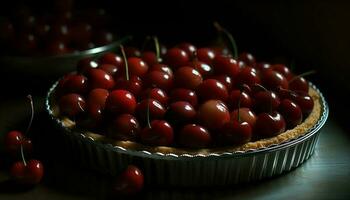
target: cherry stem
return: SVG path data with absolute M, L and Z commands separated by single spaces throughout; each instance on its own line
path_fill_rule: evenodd
M 25 166 L 27 165 L 24 155 L 23 145 L 21 144 L 20 148 L 21 156 L 23 162 Z
M 290 83 L 294 81 L 298 78 L 313 74 L 317 73 L 316 72 L 316 70 L 313 70 L 306 72 L 298 75 L 292 78 L 289 82 Z
M 28 124 L 27 128 L 25 132 L 25 135 L 28 135 L 26 134 L 30 131 L 29 130 L 31 127 L 33 121 L 34 115 L 34 109 L 33 100 L 31 95 L 27 95 L 28 100 L 29 99 L 31 111 L 30 109 L 31 114 L 30 119 L 30 120 Z
M 86 112 L 85 111 L 81 105 L 80 101 L 78 101 L 78 105 L 82 112 Z
M 150 97 L 151 89 L 148 95 L 147 102 L 147 108 L 146 112 L 147 118 L 147 124 L 149 128 L 151 128 L 150 115 Z
M 125 68 L 125 74 L 126 72 L 125 76 L 127 81 L 129 81 L 129 76 L 128 63 L 125 52 L 123 45 L 120 45 L 120 49 L 123 57 Z
M 215 21 L 213 24 L 216 29 L 228 38 L 229 42 L 230 42 L 231 46 L 232 53 L 235 59 L 239 58 L 238 57 L 238 51 L 236 42 L 234 38 L 230 32 L 226 29 L 222 27 L 219 23 Z
M 271 96 L 270 101 L 270 110 L 269 108 L 271 114 L 272 112 L 272 98 L 273 100 L 272 92 L 270 91 L 260 84 L 254 84 L 257 86 L 260 88 L 261 88 L 265 91 L 270 93 L 270 98 Z
M 157 37 L 155 35 L 153 38 L 156 52 L 156 55 L 157 63 L 160 59 L 160 52 L 159 41 Z

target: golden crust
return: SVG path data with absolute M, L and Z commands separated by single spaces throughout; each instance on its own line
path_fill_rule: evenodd
M 274 137 L 262 139 L 252 142 L 247 143 L 239 146 L 210 148 L 192 150 L 194 149 L 188 149 L 171 147 L 161 146 L 152 147 L 141 144 L 136 142 L 128 141 L 118 141 L 110 139 L 102 135 L 90 132 L 83 133 L 88 137 L 103 143 L 107 143 L 127 149 L 138 151 L 147 151 L 153 153 L 173 154 L 180 155 L 186 154 L 191 155 L 203 155 L 229 153 L 240 151 L 241 152 L 268 147 L 272 145 L 280 144 L 303 135 L 311 128 L 316 124 L 320 117 L 322 108 L 320 100 L 320 96 L 317 91 L 310 87 L 309 91 L 309 95 L 313 98 L 314 102 L 314 106 L 312 111 L 308 117 L 301 124 L 290 130 L 288 130 Z M 75 125 L 75 123 L 66 117 L 61 119 L 62 125 L 68 128 L 73 128 Z M 53 106 L 53 113 L 57 118 L 59 111 L 58 113 L 57 107 Z

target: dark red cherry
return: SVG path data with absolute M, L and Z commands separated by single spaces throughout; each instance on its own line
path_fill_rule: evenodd
M 142 53 L 141 59 L 149 66 L 155 65 L 155 64 L 159 63 L 160 60 L 158 60 L 156 53 L 151 51 L 146 51 Z
M 37 47 L 37 38 L 32 34 L 22 33 L 16 38 L 13 45 L 14 45 L 14 50 L 20 54 L 25 55 L 31 55 L 36 51 Z
M 197 50 L 197 56 L 198 60 L 199 60 L 208 64 L 211 65 L 215 57 L 215 54 L 213 50 L 209 48 L 200 48 L 198 49 Z
M 128 114 L 122 114 L 118 116 L 110 123 L 110 124 L 108 128 L 108 137 L 119 140 L 136 140 L 140 131 L 140 127 L 138 122 L 136 118 L 132 115 Z
M 148 126 L 143 129 L 140 134 L 140 138 L 142 143 L 153 146 L 170 146 L 173 142 L 174 135 L 173 130 L 173 129 L 169 123 L 163 120 L 153 120 L 150 125 L 152 126 Z
M 91 90 L 88 95 L 87 101 L 87 105 L 94 105 L 99 106 L 103 109 L 104 109 L 107 97 L 109 96 L 109 94 L 108 90 L 99 88 L 98 88 Z
M 129 74 L 131 75 L 135 75 L 141 77 L 142 77 L 146 74 L 148 70 L 148 66 L 142 59 L 135 57 L 130 57 L 126 60 L 128 60 Z
M 314 106 L 314 102 L 311 96 L 306 93 L 302 92 L 294 92 L 293 94 L 292 92 L 291 100 L 297 104 L 301 109 L 303 114 L 303 117 L 306 118 L 312 111 Z
M 275 64 L 271 65 L 271 67 L 273 70 L 278 72 L 282 74 L 288 81 L 291 80 L 291 79 L 293 76 L 292 72 L 290 71 L 288 67 L 282 64 Z
M 170 100 L 171 102 L 184 101 L 188 102 L 194 107 L 196 107 L 198 102 L 196 93 L 192 90 L 181 88 L 175 88 L 177 89 L 173 89 L 170 94 Z
M 292 101 L 288 99 L 283 99 L 285 100 L 282 100 L 280 105 L 279 106 L 278 110 L 284 118 L 285 119 L 287 128 L 293 128 L 302 122 L 302 111 L 300 107 Z
M 260 91 L 254 94 L 254 111 L 255 109 L 258 113 L 263 112 L 268 112 L 273 111 L 277 109 L 280 103 L 280 99 L 278 97 L 274 92 L 270 91 Z
M 214 69 L 214 73 L 219 74 L 224 74 L 229 76 L 233 78 L 235 78 L 239 72 L 239 68 L 238 64 L 236 60 L 229 56 L 218 55 L 214 57 L 213 63 Z
M 271 69 L 271 65 L 269 63 L 263 62 L 259 62 L 254 65 L 256 66 L 251 66 L 260 71 L 268 70 L 266 69 Z
M 129 165 L 118 177 L 113 187 L 113 191 L 118 195 L 130 196 L 135 194 L 141 191 L 144 185 L 144 177 L 142 171 L 137 167 L 133 165 Z
M 188 123 L 192 121 L 196 116 L 196 111 L 192 105 L 188 102 L 184 101 L 179 101 L 171 103 L 166 113 L 165 117 L 174 125 L 178 125 Z
M 122 58 L 122 57 L 111 52 L 109 52 L 104 54 L 100 57 L 99 62 L 101 64 L 108 64 L 116 66 L 118 68 L 124 67 L 124 62 Z
M 56 39 L 60 39 L 65 41 L 68 40 L 68 39 L 70 35 L 70 28 L 66 25 L 68 24 L 62 23 L 56 23 L 51 25 L 51 28 L 48 34 L 49 34 L 49 38 Z
M 136 100 L 133 94 L 128 91 L 124 90 L 113 90 L 109 95 L 106 100 L 106 104 L 105 106 L 107 110 L 111 113 L 116 114 L 125 114 L 125 113 L 129 114 L 133 114 L 136 108 Z
M 168 104 L 169 98 L 165 91 L 159 88 L 148 88 L 148 89 L 141 92 L 140 97 L 141 100 L 147 99 L 149 98 L 154 99 L 161 103 L 162 105 L 167 106 Z
M 233 80 L 230 76 L 224 75 L 215 75 L 211 77 L 211 79 L 215 79 L 222 83 L 226 88 L 228 91 L 232 91 L 231 90 L 233 86 Z
M 60 114 L 66 116 L 70 117 L 74 117 L 78 115 L 79 113 L 83 113 L 85 110 L 85 101 L 83 97 L 78 94 L 72 93 L 60 97 L 59 102 L 59 108 Z
M 256 84 L 260 84 L 261 82 L 256 69 L 251 67 L 246 67 L 241 69 L 237 77 L 237 82 L 238 86 L 245 84 L 249 86 L 252 86 Z
M 173 78 L 166 73 L 159 71 L 152 71 L 148 73 L 147 73 L 144 79 L 145 88 L 151 88 L 155 87 L 163 89 L 165 91 L 169 91 L 173 86 Z
M 91 58 L 87 57 L 88 58 L 84 58 L 78 61 L 77 66 L 77 72 L 81 74 L 88 74 L 88 71 L 91 69 L 93 69 L 98 67 L 98 63 L 92 60 Z
M 256 124 L 255 125 L 255 129 L 254 129 L 257 135 L 264 138 L 271 137 L 275 136 L 285 131 L 286 124 L 284 119 L 282 115 L 279 113 L 275 111 L 268 113 L 262 113 L 257 116 Z
M 307 93 L 308 93 L 309 89 L 309 85 L 307 81 L 302 77 L 297 77 L 294 79 L 293 77 L 289 83 L 289 89 L 293 91 L 301 91 Z
M 280 73 L 276 71 L 270 70 L 265 70 L 263 71 L 262 72 L 261 79 L 264 86 L 269 89 L 276 90 L 279 88 L 288 89 L 288 82 L 286 78 Z
M 29 160 L 26 164 L 22 161 L 15 162 L 11 167 L 10 172 L 11 175 L 16 182 L 17 183 L 27 185 L 34 185 L 39 183 L 42 179 L 44 174 L 44 170 L 43 166 L 41 162 L 37 160 Z
M 62 86 L 61 91 L 64 93 L 75 93 L 82 94 L 86 93 L 88 89 L 88 85 L 87 78 L 83 75 L 75 74 L 73 74 L 69 76 L 68 75 Z
M 220 136 L 223 141 L 223 143 L 231 145 L 239 144 L 243 144 L 248 142 L 251 140 L 252 136 L 252 130 L 251 126 L 248 122 L 242 121 L 232 120 L 224 124 L 220 132 Z
M 141 57 L 141 52 L 138 48 L 130 46 L 126 47 L 125 46 L 124 50 L 127 57 Z
M 138 76 L 132 75 L 129 78 L 129 80 L 127 80 L 123 77 L 121 77 L 117 78 L 115 82 L 116 82 L 115 87 L 117 89 L 122 89 L 126 90 L 130 92 L 136 96 L 141 92 L 142 88 L 142 81 Z
M 190 59 L 188 54 L 183 50 L 175 47 L 176 48 L 173 48 L 169 49 L 164 57 L 164 63 L 165 63 L 169 65 L 173 68 L 177 68 L 186 65 L 189 61 Z
M 187 65 L 197 70 L 202 76 L 204 78 L 209 76 L 212 75 L 213 71 L 212 67 L 204 62 L 197 60 L 199 59 L 195 59 L 191 61 L 187 64 Z
M 113 33 L 105 30 L 101 30 L 97 32 L 93 37 L 93 42 L 98 46 L 108 45 L 109 44 L 113 42 L 114 38 L 114 37 Z
M 166 110 L 162 104 L 156 100 L 154 99 L 148 98 L 141 101 L 137 104 L 136 111 L 138 118 L 142 123 L 147 122 L 147 110 L 149 106 L 149 115 L 150 119 L 162 119 L 166 112 Z
M 243 52 L 239 54 L 238 60 L 242 61 L 247 65 L 251 67 L 255 66 L 256 62 L 256 61 L 254 57 L 251 53 L 245 52 Z
M 191 89 L 194 90 L 202 83 L 203 79 L 201 75 L 198 71 L 193 68 L 189 67 L 185 66 L 187 67 L 181 67 L 179 68 L 175 71 L 174 80 L 176 87 L 183 88 Z
M 242 108 L 242 106 L 239 110 L 240 120 L 242 122 L 248 122 L 246 123 L 250 124 L 251 128 L 254 128 L 255 126 L 256 120 L 256 116 L 254 112 L 248 108 Z M 232 111 L 230 115 L 231 119 L 231 120 L 238 121 L 238 109 L 236 109 Z
M 6 134 L 4 140 L 4 147 L 7 152 L 14 156 L 15 156 L 19 155 L 21 146 L 22 145 L 25 152 L 27 153 L 31 153 L 33 149 L 31 140 L 24 137 L 22 133 L 19 131 L 13 130 L 15 131 L 11 131 Z
M 174 76 L 173 73 L 172 69 L 167 65 L 159 63 L 157 64 L 151 66 L 153 67 L 150 67 L 149 72 L 154 71 L 158 71 L 163 72 L 169 75 L 169 76 L 172 80 Z
M 101 64 L 97 67 L 100 69 L 101 69 L 106 72 L 110 75 L 113 76 L 119 72 L 117 71 L 121 68 L 119 68 L 115 65 L 111 64 Z
M 103 70 L 101 69 L 89 69 L 87 77 L 88 77 L 89 85 L 91 89 L 100 88 L 107 89 L 111 89 L 114 87 L 115 83 L 113 77 Z
M 196 91 L 197 94 L 201 100 L 202 101 L 208 100 L 211 99 L 215 99 L 225 101 L 228 99 L 228 92 L 225 86 L 220 82 L 214 79 L 206 79 L 199 85 Z
M 197 50 L 197 49 L 193 44 L 185 42 L 178 44 L 177 47 L 185 51 L 189 57 L 192 57 Z
M 183 127 L 179 133 L 178 140 L 179 144 L 184 147 L 197 149 L 200 148 L 204 148 L 208 147 L 211 143 L 212 142 L 212 138 L 208 130 L 201 126 L 196 124 L 188 124 Z
M 197 112 L 197 116 L 201 124 L 202 125 L 209 128 L 210 129 L 218 129 L 220 128 L 226 123 L 230 120 L 230 114 L 227 107 L 222 101 L 218 100 L 209 100 L 200 105 L 200 106 Z
M 67 45 L 66 42 L 58 39 L 57 40 L 53 40 L 49 42 L 46 43 L 45 52 L 45 53 L 49 55 L 53 55 L 66 54 L 70 52 L 70 50 Z
M 231 109 L 235 109 L 238 108 L 238 103 L 240 100 L 240 107 L 244 107 L 248 108 L 252 107 L 253 103 L 251 98 L 249 94 L 244 91 L 241 92 L 240 90 L 233 90 L 232 92 L 231 90 L 228 101 L 228 105 Z

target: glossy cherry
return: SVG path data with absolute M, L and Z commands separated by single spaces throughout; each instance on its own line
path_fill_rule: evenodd
M 84 94 L 87 92 L 88 88 L 88 83 L 87 78 L 83 75 L 75 74 L 73 74 L 66 77 L 66 78 L 60 87 L 61 91 L 59 92 L 64 93 L 73 93 Z
M 169 105 L 168 104 L 169 98 L 165 91 L 159 88 L 149 88 L 141 92 L 140 97 L 141 100 L 147 99 L 149 98 L 157 100 L 160 103 L 165 106 Z
M 293 75 L 292 73 L 286 65 L 280 64 L 275 64 L 271 65 L 271 67 L 273 70 L 278 72 L 282 74 L 288 81 L 292 79 Z
M 155 87 L 163 89 L 165 91 L 169 91 L 173 86 L 173 78 L 166 73 L 165 72 L 157 71 L 152 71 L 148 73 L 147 73 L 145 77 L 144 78 L 144 82 L 145 88 L 151 88 Z
M 112 76 L 103 70 L 101 69 L 91 69 L 88 71 L 87 78 L 88 76 L 89 85 L 90 89 L 100 88 L 107 89 L 111 89 L 114 87 L 115 83 L 115 82 Z
M 170 79 L 174 79 L 172 78 L 174 77 L 172 69 L 167 65 L 161 63 L 157 63 L 157 64 L 151 66 L 149 70 L 149 72 L 154 71 L 158 71 L 163 72 L 167 74 L 168 74 Z
M 133 165 L 130 165 L 117 177 L 116 181 L 113 186 L 113 192 L 117 194 L 118 195 L 122 195 L 127 196 L 134 195 L 141 191 L 144 185 L 144 176 L 142 171 L 137 167 Z
M 203 79 L 201 75 L 198 71 L 193 68 L 185 66 L 186 67 L 182 67 L 178 68 L 175 72 L 174 79 L 175 86 L 181 88 L 185 88 L 189 89 L 194 90 L 202 83 Z
M 185 42 L 178 44 L 177 47 L 185 51 L 189 57 L 193 56 L 197 50 L 197 49 L 193 44 L 186 42 Z
M 150 124 L 150 126 L 145 126 L 147 127 L 143 128 L 140 134 L 140 138 L 142 143 L 153 146 L 170 146 L 173 142 L 174 135 L 172 126 L 166 121 L 164 120 L 152 120 Z
M 233 86 L 233 81 L 234 79 L 229 76 L 225 75 L 215 75 L 209 78 L 214 79 L 215 79 L 222 83 L 225 86 L 228 91 L 232 91 L 231 90 Z
M 106 104 L 105 107 L 110 113 L 115 114 L 133 114 L 136 108 L 136 100 L 134 96 L 131 92 L 124 90 L 113 90 L 109 95 L 106 100 Z
M 213 68 L 211 66 L 204 62 L 200 61 L 196 58 L 197 59 L 194 59 L 188 63 L 187 62 L 187 66 L 189 66 L 197 70 L 202 76 L 204 78 L 211 76 L 213 73 Z
M 141 77 L 143 77 L 147 72 L 149 67 L 148 67 L 147 63 L 142 60 L 141 58 L 134 57 L 130 57 L 127 59 L 129 70 L 129 74 L 131 75 L 135 75 Z
M 283 99 L 285 100 L 282 100 L 280 105 L 279 106 L 278 110 L 284 118 L 285 119 L 287 128 L 293 128 L 302 122 L 302 117 L 303 117 L 301 108 L 296 104 L 292 101 L 288 99 Z
M 205 148 L 209 146 L 212 142 L 212 138 L 211 135 L 207 129 L 206 129 L 202 126 L 195 124 L 188 124 L 183 127 L 179 133 L 178 140 L 179 144 L 184 147 L 196 149 L 201 148 Z
M 252 67 L 260 71 L 267 70 L 267 69 L 271 69 L 271 65 L 269 63 L 263 62 L 258 62 L 253 66 Z
M 228 105 L 231 109 L 235 109 L 238 108 L 238 103 L 240 100 L 240 106 L 243 107 L 249 108 L 252 107 L 253 103 L 252 99 L 248 93 L 244 91 L 241 92 L 240 90 L 232 90 L 230 93 L 228 100 Z
M 147 118 L 149 117 L 152 119 L 162 119 L 166 112 L 166 110 L 162 104 L 156 100 L 151 98 L 148 98 L 141 101 L 137 104 L 136 111 L 137 116 L 140 121 L 140 122 L 144 123 L 147 122 Z M 147 110 L 147 109 L 149 109 L 149 116 Z
M 104 54 L 100 57 L 99 62 L 101 64 L 108 64 L 113 65 L 120 68 L 124 65 L 124 61 L 123 61 L 122 57 L 111 52 L 109 52 Z
M 264 112 L 269 112 L 277 109 L 280 103 L 280 100 L 278 96 L 274 92 L 270 91 L 260 91 L 256 93 L 255 93 L 253 97 L 254 99 L 254 104 L 253 106 L 255 111 L 259 112 L 257 113 Z
M 120 67 L 119 69 L 116 65 L 110 64 L 100 64 L 98 67 L 98 69 L 100 69 L 106 72 L 110 75 L 113 76 L 117 74 L 118 72 L 119 70 L 120 72 Z
M 256 69 L 251 67 L 246 67 L 241 69 L 237 76 L 237 86 L 241 86 L 241 85 L 245 84 L 249 86 L 252 86 L 256 84 L 260 84 L 261 82 L 261 81 L 258 74 Z
M 127 114 L 123 114 L 118 116 L 112 121 L 108 127 L 108 137 L 119 140 L 129 140 L 133 141 L 137 138 L 140 131 L 140 127 L 138 121 L 133 115 Z
M 286 124 L 284 119 L 282 115 L 279 113 L 275 111 L 268 113 L 260 113 L 257 117 L 257 118 L 254 130 L 257 135 L 264 138 L 271 137 L 275 136 L 285 131 Z
M 238 144 L 242 144 L 246 143 L 250 141 L 252 137 L 252 130 L 251 126 L 248 122 L 235 120 L 231 120 L 223 125 L 221 132 L 220 130 L 220 135 L 223 143 L 226 144 L 232 145 Z
M 191 122 L 196 116 L 196 111 L 192 105 L 188 102 L 184 101 L 179 101 L 171 103 L 165 115 L 165 118 L 169 120 L 168 121 L 172 123 L 172 125 L 178 126 L 183 124 Z
M 174 47 L 174 48 L 169 49 L 164 57 L 164 63 L 165 63 L 171 66 L 171 67 L 176 69 L 177 68 L 185 65 L 189 62 L 190 58 L 188 54 L 183 50 L 179 48 Z
M 238 64 L 236 60 L 229 56 L 220 55 L 216 55 L 213 61 L 214 71 L 215 74 L 224 74 L 229 76 L 233 78 L 235 78 L 239 72 L 239 68 Z
M 85 110 L 85 100 L 81 95 L 74 93 L 69 93 L 71 94 L 67 94 L 59 98 L 59 102 L 58 102 L 60 114 L 64 116 L 67 116 L 73 118 L 77 116 L 79 114 L 84 112 Z
M 218 100 L 209 100 L 200 105 L 200 106 L 197 112 L 197 117 L 202 125 L 210 129 L 218 129 L 220 128 L 226 123 L 230 120 L 230 115 L 229 111 L 227 107 L 222 101 Z
M 14 130 L 9 132 L 5 135 L 4 142 L 4 147 L 6 151 L 7 152 L 14 156 L 20 155 L 19 154 L 21 146 L 22 145 L 25 152 L 27 153 L 31 153 L 33 149 L 31 140 L 27 138 L 19 131 Z
M 291 100 L 297 104 L 301 109 L 303 114 L 303 117 L 306 118 L 312 111 L 314 106 L 314 102 L 311 96 L 306 93 L 302 92 L 293 92 L 291 95 Z
M 115 87 L 117 89 L 122 89 L 126 90 L 130 92 L 136 96 L 142 91 L 142 87 L 143 85 L 142 81 L 139 77 L 135 75 L 131 75 L 129 78 L 129 80 L 127 80 L 123 77 L 119 77 L 114 81 L 116 82 Z
M 255 66 L 256 62 L 255 58 L 254 57 L 251 53 L 245 52 L 243 52 L 239 54 L 238 59 L 239 61 L 243 61 L 246 65 L 251 67 Z
M 220 82 L 214 79 L 206 79 L 199 85 L 196 91 L 197 94 L 201 100 L 202 101 L 208 100 L 211 99 L 215 99 L 225 101 L 228 99 L 228 92 L 226 87 Z
M 10 173 L 16 182 L 16 183 L 28 185 L 33 185 L 38 184 L 41 180 L 44 174 L 44 170 L 43 166 L 41 162 L 37 160 L 29 160 L 28 162 L 22 161 L 15 162 L 11 167 L 10 169 Z
M 159 63 L 160 59 L 158 59 L 156 53 L 151 51 L 146 51 L 142 53 L 141 59 L 149 66 L 155 65 L 155 64 Z
M 198 60 L 199 60 L 208 64 L 211 65 L 215 57 L 215 53 L 212 49 L 208 48 L 200 48 L 198 49 L 197 50 L 197 56 Z
M 198 99 L 196 93 L 192 90 L 181 88 L 175 88 L 177 89 L 173 89 L 170 94 L 170 100 L 171 102 L 184 101 L 188 102 L 194 107 L 196 107 L 198 102 Z
M 238 120 L 238 110 L 239 110 L 240 120 L 244 122 L 247 122 L 253 129 L 255 126 L 256 120 L 257 118 L 255 114 L 251 109 L 247 108 L 240 107 L 242 108 L 233 110 L 230 115 L 232 121 L 233 120 Z
M 77 66 L 77 72 L 81 74 L 85 74 L 86 75 L 90 69 L 93 69 L 98 67 L 98 63 L 97 62 L 92 60 L 91 58 L 87 57 L 85 58 L 84 58 L 78 61 Z
M 264 86 L 269 89 L 273 90 L 277 90 L 279 88 L 288 89 L 288 82 L 286 78 L 280 73 L 276 71 L 272 70 L 264 70 L 263 72 L 262 70 L 261 80 Z
M 309 83 L 302 77 L 294 77 L 296 78 L 291 78 L 291 80 L 289 82 L 289 89 L 293 91 L 301 91 L 307 93 L 308 93 L 309 89 Z

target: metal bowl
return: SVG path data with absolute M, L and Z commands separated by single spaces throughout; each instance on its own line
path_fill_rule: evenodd
M 59 77 L 64 74 L 75 70 L 76 63 L 81 59 L 85 57 L 90 57 L 94 58 L 106 52 L 114 51 L 118 49 L 119 45 L 127 41 L 131 38 L 129 35 L 107 45 L 98 47 L 91 49 L 68 54 L 57 55 L 51 56 L 34 56 L 30 57 L 22 56 L 4 56 L 0 57 L 1 67 L 3 71 L 12 72 L 17 72 L 28 75 L 55 76 Z
M 313 153 L 319 137 L 321 129 L 327 120 L 328 114 L 328 106 L 322 94 L 315 86 L 311 85 L 320 95 L 321 111 L 321 116 L 315 125 L 311 128 L 303 135 L 299 137 L 280 144 L 258 149 L 241 152 L 226 152 L 218 154 L 201 155 L 203 154 L 193 155 L 183 154 L 179 155 L 175 154 L 166 154 L 159 152 L 138 151 L 101 143 L 81 133 L 63 126 L 62 122 L 58 118 L 54 117 L 50 102 L 51 97 L 57 84 L 56 82 L 51 88 L 48 93 L 46 101 L 46 110 L 50 118 L 62 137 L 65 148 L 68 148 L 71 156 L 83 167 L 89 168 L 104 173 L 115 175 L 129 164 L 135 164 L 141 167 L 144 171 L 145 179 L 147 184 L 181 186 L 213 186 L 228 185 L 251 182 L 278 175 L 297 167 L 309 158 Z

